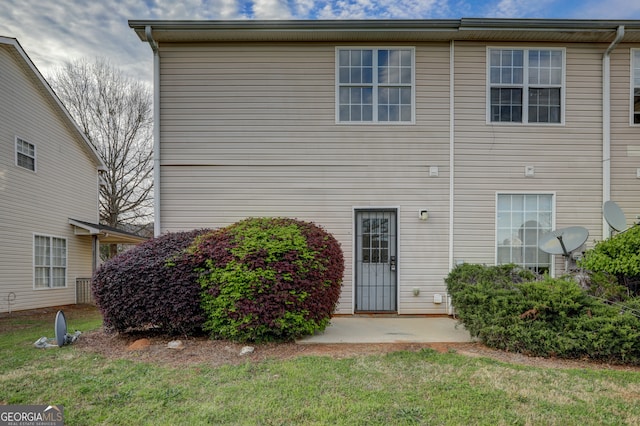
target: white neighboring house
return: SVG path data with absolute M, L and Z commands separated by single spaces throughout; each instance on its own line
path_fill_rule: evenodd
M 87 285 L 95 268 L 99 242 L 137 243 L 145 239 L 132 234 L 98 224 L 99 173 L 105 166 L 97 151 L 78 128 L 61 102 L 15 38 L 0 37 L 0 312 L 4 312 L 88 302 Z M 77 283 L 84 287 L 77 289 Z
M 615 200 L 626 214 L 629 225 L 640 209 L 640 21 L 495 19 L 476 18 L 455 20 L 334 21 L 129 21 L 141 40 L 149 43 L 154 53 L 155 95 L 155 233 L 226 225 L 249 216 L 288 216 L 319 223 L 338 238 L 344 251 L 346 269 L 338 313 L 450 314 L 444 278 L 460 262 L 492 264 L 516 263 L 539 272 L 563 273 L 564 260 L 539 250 L 539 238 L 554 229 L 580 225 L 589 231 L 588 246 L 610 234 L 601 212 L 604 201 Z

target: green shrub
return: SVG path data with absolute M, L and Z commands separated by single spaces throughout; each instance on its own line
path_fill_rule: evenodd
M 614 302 L 628 300 L 630 296 L 630 290 L 625 286 L 620 284 L 616 276 L 607 272 L 597 271 L 588 271 L 590 272 L 576 274 L 575 278 L 588 294 L 599 299 Z
M 640 302 L 636 299 L 626 300 L 623 305 L 611 305 L 591 296 L 570 277 L 555 279 L 547 277 L 540 281 L 525 281 L 527 274 L 514 265 L 488 267 L 477 265 L 461 265 L 453 270 L 446 280 L 458 317 L 472 335 L 490 347 L 537 356 L 572 358 L 586 357 L 611 362 L 640 363 Z
M 453 269 L 445 280 L 452 302 L 456 310 L 456 314 L 473 337 L 479 337 L 480 331 L 493 322 L 512 304 L 518 299 L 517 289 L 515 284 L 536 279 L 533 272 L 512 264 L 489 267 L 477 264 L 462 264 Z
M 215 338 L 223 338 L 240 341 L 257 341 L 290 340 L 325 329 L 338 301 L 344 268 L 343 254 L 339 244 L 333 236 L 314 224 L 287 218 L 251 218 L 198 238 L 190 251 L 197 257 L 204 259 L 204 267 L 199 279 L 202 290 L 202 306 L 206 314 L 205 328 Z
M 617 234 L 606 240 L 597 242 L 594 248 L 586 252 L 583 258 L 578 265 L 592 272 L 605 272 L 613 275 L 617 277 L 619 284 L 624 286 L 629 289 L 630 293 L 635 296 L 640 294 L 640 226 L 634 226 L 624 232 Z

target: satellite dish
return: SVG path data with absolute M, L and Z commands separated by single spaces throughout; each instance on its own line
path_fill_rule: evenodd
M 589 234 L 587 228 L 577 226 L 570 227 L 559 229 L 546 234 L 541 237 L 538 245 L 539 249 L 547 253 L 555 255 L 562 255 L 568 257 L 570 253 L 580 247 L 587 241 Z
M 58 346 L 61 347 L 66 343 L 67 327 L 66 319 L 64 314 L 62 311 L 58 311 L 56 315 L 55 324 L 55 340 Z
M 605 219 L 611 228 L 618 232 L 624 231 L 627 227 L 626 218 L 621 208 L 613 201 L 609 200 L 604 203 L 603 208 L 603 214 Z

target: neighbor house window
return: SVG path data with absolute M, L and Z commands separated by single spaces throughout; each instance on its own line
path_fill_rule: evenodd
M 526 123 L 561 123 L 563 119 L 564 51 L 559 49 L 497 49 L 493 48 L 488 51 L 488 71 L 489 87 L 488 100 L 489 122 Z
M 28 142 L 20 138 L 16 138 L 16 165 L 32 171 L 36 171 L 36 150 L 35 145 Z
M 66 239 L 39 235 L 34 235 L 34 284 L 35 288 L 55 288 L 66 287 L 67 251 L 67 243 Z
M 632 111 L 632 124 L 640 124 L 640 49 L 632 49 L 632 92 L 633 90 L 632 97 L 633 104 Z
M 369 49 L 337 49 L 337 122 L 362 123 L 411 123 L 414 119 L 414 48 L 373 48 Z
M 538 248 L 539 238 L 552 230 L 553 206 L 553 194 L 497 194 L 497 217 L 496 221 L 497 231 L 497 264 L 505 264 L 514 263 L 538 273 L 550 272 L 552 256 Z

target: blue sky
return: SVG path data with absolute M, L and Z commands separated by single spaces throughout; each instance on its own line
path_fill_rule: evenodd
M 454 19 L 474 17 L 495 18 L 623 19 L 640 19 L 640 0 L 330 0 L 124 0 L 0 0 L 0 36 L 17 38 L 35 64 L 46 77 L 67 60 L 102 57 L 132 76 L 147 80 L 151 78 L 152 57 L 149 45 L 141 42 L 128 26 L 127 20 L 157 19 L 161 20 L 312 19 Z

